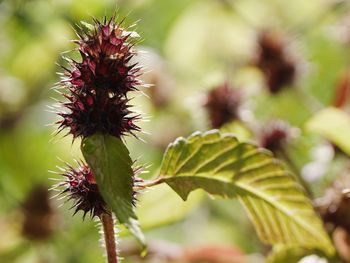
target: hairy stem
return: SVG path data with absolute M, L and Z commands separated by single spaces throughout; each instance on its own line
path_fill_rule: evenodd
M 102 223 L 104 236 L 107 255 L 108 263 L 118 263 L 118 259 L 117 252 L 114 227 L 114 222 L 111 211 L 108 213 L 103 213 L 100 217 Z

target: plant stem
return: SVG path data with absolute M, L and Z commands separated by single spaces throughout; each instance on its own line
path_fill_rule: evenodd
M 117 253 L 115 236 L 114 225 L 114 221 L 112 216 L 112 212 L 108 212 L 110 213 L 103 213 L 100 217 L 102 223 L 104 236 L 107 255 L 108 263 L 118 263 L 118 258 Z
M 163 183 L 163 178 L 160 177 L 152 180 L 147 180 L 143 182 L 144 183 L 140 184 L 141 185 L 133 188 L 136 190 L 141 190 L 146 188 L 149 187 L 155 186 L 160 184 Z
M 313 195 L 311 190 L 308 184 L 301 175 L 298 168 L 289 156 L 289 154 L 283 149 L 282 149 L 278 151 L 278 152 L 286 162 L 293 171 L 298 180 L 302 186 L 303 186 L 310 198 L 313 198 Z

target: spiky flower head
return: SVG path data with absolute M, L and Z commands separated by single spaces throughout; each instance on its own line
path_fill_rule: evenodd
M 69 64 L 69 69 L 65 68 L 65 73 L 59 85 L 65 89 L 64 96 L 69 100 L 60 104 L 66 109 L 58 114 L 63 118 L 57 122 L 60 130 L 67 128 L 74 138 L 81 136 L 84 137 L 91 135 L 97 132 L 106 133 L 119 138 L 124 135 L 140 130 L 135 121 L 139 119 L 139 116 L 131 111 L 129 103 L 128 92 L 137 90 L 142 83 L 139 79 L 141 67 L 138 66 L 137 63 L 131 64 L 131 60 L 135 54 L 133 47 L 136 44 L 134 38 L 136 33 L 128 31 L 121 26 L 121 23 L 116 23 L 114 17 L 108 21 L 105 18 L 102 23 L 94 19 L 94 25 L 89 25 L 84 22 L 84 27 L 77 30 L 77 34 L 80 38 L 74 42 L 79 46 L 77 48 L 81 57 L 81 62 L 66 58 Z
M 219 128 L 225 124 L 235 119 L 239 119 L 239 108 L 241 104 L 241 96 L 240 92 L 236 89 L 232 88 L 226 81 L 225 83 L 216 87 L 208 92 L 205 107 L 207 110 L 210 118 L 211 124 L 213 128 Z
M 286 47 L 286 42 L 282 34 L 276 31 L 269 30 L 265 30 L 259 35 L 258 42 L 259 49 L 256 64 L 264 74 L 266 81 L 267 87 L 271 93 L 276 93 L 280 91 L 283 87 L 293 84 L 295 78 L 296 72 L 296 64 L 295 62 L 288 53 Z
M 83 211 L 83 217 L 85 217 L 89 212 L 92 218 L 96 216 L 99 217 L 104 213 L 109 213 L 106 202 L 104 200 L 100 192 L 96 181 L 94 175 L 92 171 L 88 165 L 81 162 L 77 162 L 79 167 L 75 168 L 68 164 L 66 169 L 61 168 L 62 172 L 61 175 L 65 177 L 64 181 L 59 183 L 54 187 L 64 190 L 60 190 L 60 194 L 67 194 L 68 200 L 73 200 L 74 202 L 73 206 L 71 207 L 75 209 L 74 215 L 79 211 Z M 138 190 L 143 181 L 138 175 L 142 170 L 141 166 L 133 169 L 133 191 L 132 195 L 133 199 L 132 201 L 133 205 L 136 205 Z
M 265 127 L 261 132 L 259 145 L 262 147 L 267 149 L 274 153 L 284 149 L 285 145 L 290 141 L 291 137 L 291 128 L 289 124 L 284 121 L 280 120 L 275 120 L 268 122 Z
M 61 175 L 65 177 L 65 180 L 57 185 L 59 187 L 64 187 L 61 193 L 68 195 L 68 200 L 74 200 L 74 204 L 72 208 L 76 208 L 75 209 L 74 215 L 79 211 L 83 211 L 85 217 L 86 213 L 90 213 L 91 217 L 99 216 L 105 213 L 109 213 L 105 202 L 102 196 L 99 191 L 95 178 L 90 168 L 86 164 L 80 163 L 78 168 L 73 168 L 72 166 L 68 165 L 67 169 Z

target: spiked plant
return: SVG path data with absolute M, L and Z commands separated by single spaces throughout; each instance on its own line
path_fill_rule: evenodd
M 57 185 L 74 201 L 75 212 L 82 210 L 85 216 L 88 212 L 93 217 L 98 217 L 102 223 L 109 263 L 118 263 L 115 239 L 113 213 L 119 224 L 125 225 L 141 243 L 146 244 L 138 223 L 135 209 L 137 190 L 163 183 L 167 184 L 185 201 L 192 190 L 200 188 L 212 195 L 227 198 L 237 198 L 245 208 L 261 240 L 278 248 L 278 251 L 289 249 L 299 249 L 306 253 L 316 250 L 329 257 L 333 257 L 334 249 L 304 189 L 293 174 L 286 170 L 283 164 L 275 159 L 269 151 L 247 142 L 239 142 L 233 134 L 221 133 L 215 130 L 202 133 L 196 132 L 187 138 L 179 138 L 167 147 L 158 177 L 145 182 L 137 176 L 140 169 L 135 167 L 123 140 L 124 136 L 133 135 L 140 130 L 136 123 L 142 117 L 133 112 L 130 102 L 130 91 L 137 92 L 142 83 L 138 78 L 142 68 L 130 62 L 136 53 L 134 46 L 136 33 L 128 31 L 113 16 L 110 20 L 94 21 L 94 25 L 84 24 L 78 30 L 77 50 L 81 56 L 81 62 L 66 58 L 70 66 L 66 69 L 60 85 L 64 90 L 63 94 L 66 99 L 59 105 L 64 109 L 57 114 L 62 118 L 57 122 L 59 131 L 66 130 L 75 138 L 81 138 L 81 149 L 86 162 L 78 162 L 78 168 L 69 166 L 61 171 L 65 180 Z M 207 105 L 210 115 L 224 114 L 224 118 L 213 122 L 213 126 L 218 127 L 224 123 L 238 117 L 237 112 L 240 102 L 239 96 L 225 85 L 209 93 Z M 270 150 L 283 146 L 285 137 L 281 128 L 265 146 L 272 145 Z M 222 96 L 226 99 L 223 105 L 219 103 Z M 281 140 L 275 145 L 274 138 Z
M 98 217 L 102 222 L 106 243 L 108 262 L 117 262 L 114 226 L 112 215 L 112 210 L 119 222 L 127 226 L 144 245 L 144 238 L 139 228 L 134 210 L 135 202 L 135 185 L 143 181 L 135 177 L 139 169 L 132 169 L 133 163 L 121 138 L 129 134 L 136 136 L 135 132 L 141 130 L 135 123 L 141 117 L 131 110 L 129 91 L 137 91 L 142 82 L 138 79 L 141 68 L 130 62 L 135 54 L 134 47 L 136 33 L 126 29 L 112 17 L 109 21 L 105 18 L 102 22 L 95 20 L 93 25 L 83 23 L 77 30 L 78 40 L 73 41 L 77 44 L 77 50 L 82 58 L 79 62 L 66 57 L 69 67 L 63 67 L 65 71 L 59 85 L 64 90 L 62 94 L 67 99 L 59 104 L 61 110 L 57 113 L 61 118 L 58 122 L 58 133 L 66 129 L 74 138 L 82 138 L 82 145 L 88 145 L 92 142 L 97 144 L 102 152 L 99 156 L 95 155 L 93 159 L 87 158 L 88 164 L 78 162 L 77 169 L 70 166 L 61 173 L 66 179 L 56 186 L 63 188 L 62 193 L 67 193 L 69 198 L 74 200 L 75 213 L 82 210 L 84 214 L 90 213 L 91 217 Z M 106 161 L 103 167 L 95 166 L 96 159 Z M 102 158 L 114 158 L 111 161 Z M 105 189 L 108 185 L 112 189 Z M 84 152 L 85 156 L 89 152 Z

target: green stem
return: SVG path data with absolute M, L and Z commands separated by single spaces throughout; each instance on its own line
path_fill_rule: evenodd
M 114 221 L 112 216 L 112 212 L 108 212 L 110 213 L 103 213 L 100 217 L 102 223 L 104 236 L 107 255 L 108 263 L 118 263 L 118 259 L 117 252 L 115 236 L 114 225 Z
M 314 197 L 313 196 L 312 192 L 308 184 L 301 175 L 298 168 L 289 156 L 287 152 L 283 149 L 280 149 L 278 152 L 288 165 L 293 171 L 293 172 L 299 181 L 306 191 L 310 198 Z

